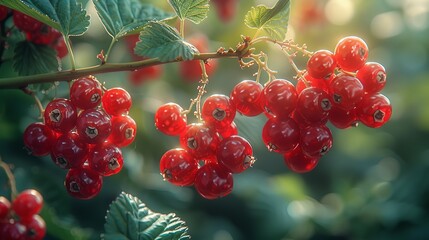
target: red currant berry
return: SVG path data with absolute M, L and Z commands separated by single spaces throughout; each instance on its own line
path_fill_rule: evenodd
M 358 125 L 358 121 L 356 113 L 356 109 L 354 108 L 350 110 L 346 110 L 339 107 L 333 106 L 330 111 L 329 116 L 329 121 L 336 127 L 340 129 L 344 129 L 355 126 L 355 127 Z
M 269 151 L 272 151 L 282 153 L 289 151 L 296 147 L 299 142 L 300 136 L 300 130 L 298 125 L 292 118 L 280 119 L 274 118 L 270 118 L 265 124 L 263 128 L 262 135 L 263 140 Z
M 366 95 L 359 106 L 357 108 L 357 112 L 358 118 L 361 122 L 367 126 L 372 128 L 376 128 L 380 127 L 386 123 L 390 119 L 392 112 L 392 107 L 388 98 L 382 94 L 377 94 L 375 95 Z
M 244 80 L 236 85 L 231 92 L 230 97 L 231 102 L 236 106 L 238 112 L 246 116 L 256 116 L 263 112 L 260 101 L 263 88 L 261 84 L 255 81 L 249 80 Z
M 215 153 L 220 141 L 218 134 L 213 130 L 202 124 L 197 124 L 193 123 L 188 125 L 185 130 L 180 136 L 180 143 L 182 147 L 197 158 L 203 158 L 211 155 L 215 155 Z
M 109 144 L 102 144 L 96 146 L 93 150 L 89 159 L 89 167 L 98 173 L 103 176 L 110 176 L 119 173 L 123 166 L 123 158 L 121 150 L 117 146 Z
M 111 118 L 104 111 L 95 109 L 87 109 L 80 113 L 77 119 L 76 128 L 78 134 L 81 140 L 85 143 L 92 144 L 96 144 L 104 142 L 110 134 L 112 126 L 111 123 Z
M 112 117 L 111 123 L 112 125 L 112 129 L 111 133 L 108 138 L 107 141 L 114 144 L 119 147 L 123 147 L 127 146 L 133 142 L 136 136 L 136 132 L 137 128 L 135 121 L 131 117 L 127 115 L 122 115 L 124 116 L 116 116 Z
M 330 91 L 332 98 L 333 102 L 332 103 L 337 106 L 347 110 L 353 109 L 356 105 L 360 103 L 364 95 L 364 90 L 362 85 L 360 81 L 356 78 L 352 76 L 345 74 L 340 74 L 333 79 L 330 83 Z
M 380 92 L 384 87 L 386 83 L 386 73 L 384 68 L 381 64 L 374 62 L 367 62 L 363 67 L 358 70 L 356 76 L 361 82 L 366 92 L 370 94 L 374 94 Z
M 311 157 L 321 157 L 327 153 L 331 148 L 333 143 L 333 139 L 332 134 L 328 127 L 324 125 L 318 126 L 309 126 L 306 128 L 301 130 L 300 146 L 303 152 L 307 155 Z
M 57 53 L 57 57 L 61 59 L 65 57 L 68 53 L 68 50 L 63 37 L 58 37 L 51 45 L 51 47 L 55 49 Z
M 230 125 L 225 128 L 218 131 L 218 134 L 224 139 L 229 137 L 233 135 L 238 135 L 238 130 L 236 125 L 235 122 L 232 122 Z
M 215 94 L 208 97 L 204 102 L 202 109 L 202 117 L 208 126 L 212 126 L 216 129 L 223 129 L 231 124 L 235 117 L 236 113 L 236 108 L 234 104 L 232 104 L 228 96 L 223 95 L 219 94 Z
M 52 147 L 51 154 L 51 158 L 56 165 L 64 169 L 77 168 L 81 168 L 87 158 L 88 152 L 88 146 L 81 141 L 77 133 L 73 132 L 69 132 L 60 136 Z
M 8 15 L 8 11 L 9 9 L 7 7 L 0 5 L 0 21 L 4 21 L 2 20 L 6 19 L 7 15 Z
M 237 135 L 234 135 L 229 137 L 222 140 L 217 150 L 217 156 L 218 162 L 228 169 L 231 173 L 238 173 L 242 172 L 253 165 L 256 160 L 253 156 L 253 151 L 252 147 L 248 141 L 242 137 Z
M 160 163 L 160 172 L 164 179 L 175 185 L 180 186 L 189 186 L 194 184 L 195 177 L 198 169 L 198 164 L 195 158 L 185 150 L 180 148 L 168 150 L 161 158 Z
M 86 166 L 75 169 L 73 168 L 69 170 L 66 176 L 64 184 L 66 188 L 68 193 L 72 196 L 79 199 L 89 199 L 95 197 L 100 191 L 102 187 L 103 181 L 103 177 L 93 170 Z
M 2 229 L 1 226 L 3 224 L 0 224 L 0 235 L 2 239 L 9 240 L 27 240 L 26 235 L 26 228 L 22 223 L 14 221 L 15 220 L 11 220 L 5 223 L 4 224 Z
M 47 105 L 44 112 L 44 116 L 45 124 L 53 130 L 65 133 L 69 131 L 75 127 L 77 118 L 77 110 L 70 100 L 61 98 L 52 101 Z
M 74 81 L 70 89 L 70 98 L 73 104 L 77 107 L 81 109 L 87 109 L 94 108 L 100 104 L 102 96 L 102 91 L 101 84 L 97 81 L 95 77 L 91 76 L 86 76 L 88 77 L 83 77 L 78 79 Z
M 130 109 L 132 104 L 132 100 L 130 95 L 127 91 L 122 88 L 112 88 L 108 90 L 107 90 L 102 97 L 102 105 L 105 111 L 109 114 L 115 116 L 119 116 L 119 115 L 128 113 L 129 109 Z
M 0 225 L 2 221 L 2 220 L 7 218 L 9 214 L 9 212 L 11 208 L 11 204 L 9 200 L 3 196 L 0 196 Z
M 33 42 L 34 44 L 45 45 L 49 45 L 54 43 L 57 39 L 61 37 L 61 33 L 55 29 L 47 25 L 43 24 L 39 31 L 35 32 L 27 32 L 27 40 Z
M 44 220 L 38 215 L 34 215 L 27 219 L 22 219 L 21 222 L 26 228 L 25 237 L 26 240 L 42 240 L 44 237 L 46 233 L 46 224 Z
M 339 67 L 346 71 L 352 72 L 356 71 L 362 67 L 365 63 L 368 57 L 368 48 L 365 42 L 361 38 L 353 36 L 349 36 L 342 39 L 338 42 L 335 48 L 335 58 Z
M 214 199 L 226 196 L 226 195 L 230 194 L 233 188 L 233 178 L 232 173 L 229 172 L 223 167 L 218 164 L 212 163 L 208 163 L 201 167 L 198 171 L 196 175 L 194 184 L 195 188 L 199 194 L 203 197 L 207 199 Z
M 187 123 L 187 119 L 186 115 L 182 113 L 183 109 L 179 105 L 175 103 L 167 103 L 158 108 L 155 114 L 155 125 L 158 130 L 164 134 L 173 136 L 178 135 L 184 131 L 186 127 Z
M 334 71 L 336 67 L 336 61 L 333 53 L 327 50 L 318 50 L 311 56 L 307 63 L 307 67 L 306 67 L 308 74 L 314 78 L 325 79 L 329 79 L 334 72 Z
M 290 114 L 295 109 L 297 100 L 297 94 L 295 88 L 293 84 L 287 80 L 281 79 L 277 79 L 272 81 L 267 85 L 265 86 L 261 95 L 261 102 L 263 107 L 266 112 L 270 114 L 279 118 L 288 118 Z
M 215 5 L 217 14 L 220 19 L 224 22 L 230 22 L 233 18 L 237 11 L 237 7 L 238 1 L 234 0 L 213 0 L 213 2 Z
M 18 11 L 14 11 L 13 14 L 13 21 L 16 27 L 21 30 L 27 32 L 36 32 L 40 30 L 42 26 L 43 23 L 42 23 L 35 19 L 23 13 Z
M 296 86 L 296 90 L 298 95 L 305 89 L 308 87 L 315 87 L 321 89 L 326 92 L 329 92 L 329 87 L 328 83 L 333 79 L 334 75 L 330 75 L 332 76 L 328 79 L 326 81 L 325 79 L 315 78 L 311 77 L 308 73 L 305 73 L 303 77 L 298 80 Z M 306 85 L 307 83 L 308 85 L 308 86 Z
M 289 169 L 295 172 L 299 173 L 303 173 L 308 172 L 314 169 L 318 163 L 320 158 L 316 157 L 312 157 L 305 155 L 300 146 L 297 146 L 296 148 L 291 151 L 288 152 L 283 155 L 285 164 L 287 165 Z
M 43 156 L 49 154 L 52 146 L 56 140 L 56 136 L 50 128 L 44 124 L 40 122 L 36 122 L 29 125 L 25 130 L 23 136 L 25 147 L 30 151 L 32 155 L 37 156 Z
M 313 123 L 319 123 L 323 122 L 328 118 L 329 112 L 332 106 L 327 93 L 321 89 L 313 87 L 311 87 L 303 90 L 300 94 L 298 98 L 297 105 L 296 109 L 306 121 Z
M 20 193 L 14 200 L 12 204 L 12 207 L 15 213 L 22 219 L 26 219 L 38 213 L 39 213 L 42 208 L 43 204 L 43 198 L 41 194 L 37 191 L 33 189 L 27 189 Z
M 162 67 L 159 65 L 155 66 L 151 66 L 132 71 L 129 75 L 129 80 L 133 85 L 138 86 L 149 80 L 154 80 L 160 77 L 162 73 Z

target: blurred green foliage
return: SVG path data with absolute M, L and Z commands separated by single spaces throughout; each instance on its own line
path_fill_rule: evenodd
M 0 90 L 0 154 L 3 160 L 13 165 L 19 189 L 36 188 L 42 193 L 46 201 L 42 215 L 48 225 L 48 239 L 98 239 L 103 229 L 104 217 L 109 204 L 123 191 L 130 193 L 141 199 L 149 208 L 162 213 L 174 212 L 187 223 L 192 239 L 234 240 L 271 239 L 426 239 L 429 234 L 429 38 L 429 8 L 426 0 L 384 0 L 376 1 L 340 0 L 292 1 L 288 36 L 294 38 L 297 43 L 306 44 L 309 50 L 328 49 L 332 51 L 337 41 L 346 35 L 358 35 L 366 41 L 370 49 L 369 60 L 381 62 L 387 69 L 388 83 L 383 93 L 389 97 L 393 106 L 392 120 L 380 129 L 369 129 L 364 126 L 340 131 L 334 129 L 334 146 L 313 171 L 306 174 L 296 174 L 287 169 L 280 155 L 267 152 L 260 136 L 265 117 L 247 118 L 238 116 L 236 120 L 240 133 L 251 142 L 258 160 L 253 168 L 234 177 L 234 190 L 230 196 L 214 201 L 203 200 L 192 188 L 179 188 L 162 181 L 158 168 L 158 161 L 163 152 L 178 145 L 178 139 L 165 136 L 155 130 L 153 119 L 154 113 L 159 105 L 172 101 L 188 107 L 190 98 L 196 95 L 197 83 L 190 83 L 180 78 L 178 64 L 164 65 L 161 77 L 137 87 L 130 85 L 127 71 L 96 76 L 109 87 L 121 86 L 129 90 L 133 97 L 133 107 L 130 114 L 138 123 L 138 134 L 134 143 L 124 150 L 125 168 L 120 174 L 106 178 L 101 193 L 95 199 L 83 201 L 70 198 L 62 185 L 65 172 L 54 165 L 49 157 L 39 158 L 27 155 L 23 149 L 22 134 L 28 123 L 37 121 L 38 113 L 32 98 L 17 90 Z M 214 51 L 219 47 L 234 47 L 240 40 L 240 34 L 252 36 L 253 31 L 245 27 L 242 20 L 249 7 L 262 3 L 272 5 L 274 1 L 246 1 L 242 0 L 232 22 L 224 23 L 219 20 L 214 10 L 210 11 L 208 19 L 199 25 L 186 24 L 186 36 L 204 32 L 210 40 L 210 50 Z M 92 3 L 87 3 L 92 23 L 85 36 L 72 38 L 78 68 L 97 64 L 96 54 L 109 46 L 110 40 L 94 11 Z M 254 79 L 255 68 L 241 70 L 235 59 L 221 59 L 207 89 L 208 94 L 221 93 L 228 94 L 234 85 L 243 79 Z M 270 67 L 279 71 L 279 76 L 291 80 L 294 74 L 283 55 L 275 48 L 260 43 L 257 47 L 268 53 Z M 45 104 L 55 96 L 67 96 L 67 83 L 54 88 L 49 84 L 39 95 Z M 119 42 L 114 48 L 109 60 L 116 62 L 129 61 L 130 57 L 124 42 Z M 9 191 L 5 175 L 0 172 L 0 195 L 8 195 Z M 10 66 L 6 63 L 0 67 L 0 76 L 11 76 Z M 152 0 L 153 4 L 170 11 L 167 1 Z M 297 57 L 297 64 L 303 69 L 306 59 Z M 69 60 L 63 59 L 64 70 L 69 68 Z

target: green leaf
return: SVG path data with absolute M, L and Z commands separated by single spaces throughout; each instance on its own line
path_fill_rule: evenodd
M 108 32 L 113 38 L 117 39 L 126 35 L 138 33 L 144 26 L 144 25 L 150 21 L 167 19 L 173 15 L 157 8 L 150 4 L 143 4 L 137 0 L 92 0 L 95 6 L 99 17 Z
M 198 51 L 194 46 L 184 40 L 179 34 L 176 29 L 166 24 L 158 22 L 149 22 L 140 33 L 140 41 L 136 43 L 135 52 L 136 54 L 142 56 L 152 58 L 157 58 L 163 62 L 172 61 L 180 58 L 184 60 L 191 60 Z
M 166 239 L 183 240 L 191 239 L 187 232 L 188 228 L 185 226 L 185 222 L 171 213 L 167 215 L 153 212 L 149 209 L 137 198 L 129 194 L 121 193 L 117 199 L 111 204 L 106 216 L 106 222 L 104 226 L 105 233 L 101 235 L 101 238 L 105 240 L 120 240 L 125 239 L 136 240 L 153 239 L 157 240 Z
M 0 0 L 0 4 L 22 12 L 60 31 L 65 36 L 77 36 L 85 33 L 90 23 L 89 20 L 89 16 L 86 15 L 86 11 L 82 9 L 82 5 L 74 0 L 12 0 Z
M 209 9 L 209 0 L 168 0 L 170 4 L 173 8 L 177 14 L 179 18 L 183 20 L 187 19 L 197 24 L 203 21 L 207 16 Z
M 46 45 L 37 45 L 27 41 L 23 41 L 16 44 L 14 51 L 13 64 L 14 69 L 21 75 L 30 75 L 44 73 L 49 72 L 58 71 L 59 66 L 58 61 L 56 57 L 56 51 L 50 47 Z
M 260 30 L 264 30 L 271 37 L 277 40 L 284 40 L 287 29 L 289 17 L 290 9 L 290 0 L 279 0 L 273 8 L 269 8 L 263 5 L 259 5 L 255 7 L 252 7 L 250 11 L 246 14 L 245 19 L 245 24 L 250 28 L 254 28 Z

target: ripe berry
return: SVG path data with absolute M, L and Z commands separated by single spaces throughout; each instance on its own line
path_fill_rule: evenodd
M 7 7 L 0 5 L 0 21 L 4 21 L 2 20 L 6 19 L 7 15 L 8 15 L 8 11 L 9 9 Z
M 270 114 L 279 118 L 288 118 L 291 112 L 295 109 L 297 100 L 297 94 L 295 88 L 293 84 L 287 80 L 281 79 L 277 79 L 272 81 L 264 87 L 261 97 L 261 103 L 265 111 Z
M 231 102 L 236 106 L 237 111 L 246 116 L 256 116 L 263 112 L 260 101 L 263 88 L 261 84 L 255 81 L 249 80 L 244 80 L 236 85 L 231 92 L 230 97 Z
M 300 130 L 298 124 L 291 118 L 282 119 L 274 118 L 270 118 L 265 124 L 263 128 L 262 135 L 263 140 L 269 151 L 272 151 L 282 153 L 289 151 L 296 147 L 299 142 L 300 134 Z
M 2 224 L 2 220 L 7 218 L 6 217 L 9 215 L 9 212 L 11 208 L 11 204 L 9 200 L 3 196 L 0 196 L 0 225 Z
M 309 126 L 306 128 L 301 130 L 301 135 L 300 144 L 299 144 L 302 150 L 307 156 L 314 157 L 321 157 L 327 153 L 332 147 L 333 139 L 331 132 L 327 126 L 323 125 L 318 126 Z
M 116 116 L 112 117 L 111 123 L 112 125 L 112 129 L 111 133 L 108 138 L 107 141 L 114 144 L 119 147 L 123 147 L 127 146 L 133 142 L 136 136 L 136 132 L 137 128 L 135 121 L 131 117 L 127 115 L 122 115 L 124 116 Z
M 231 103 L 229 97 L 221 94 L 215 94 L 208 97 L 204 102 L 202 108 L 202 117 L 208 126 L 212 126 L 216 129 L 223 129 L 231 124 L 235 117 L 236 113 L 236 109 L 235 105 Z
M 103 176 L 110 176 L 119 173 L 123 166 L 123 158 L 121 150 L 117 146 L 110 144 L 100 144 L 93 149 L 88 162 L 90 168 L 98 173 Z
M 217 12 L 218 17 L 224 22 L 230 22 L 233 18 L 235 14 L 236 14 L 238 1 L 234 0 L 213 0 L 213 2 L 215 5 Z
M 155 125 L 158 130 L 164 134 L 173 136 L 178 135 L 184 131 L 186 127 L 187 123 L 187 118 L 185 114 L 182 114 L 183 110 L 178 104 L 174 103 L 167 103 L 158 108 L 155 114 Z
M 102 97 L 102 105 L 105 111 L 109 114 L 113 116 L 118 116 L 122 114 L 126 114 L 129 110 L 130 109 L 132 104 L 132 100 L 130 95 L 127 91 L 122 88 L 111 88 L 106 91 Z
M 74 81 L 70 89 L 70 98 L 73 104 L 78 108 L 83 109 L 87 109 L 94 108 L 100 104 L 102 95 L 102 91 L 101 84 L 97 81 L 95 77 L 91 76 L 86 76 L 88 77 L 83 77 L 78 79 Z
M 327 50 L 317 50 L 309 59 L 306 68 L 309 75 L 314 78 L 325 79 L 329 79 L 334 72 L 334 71 L 336 67 L 336 61 L 333 53 Z
M 51 154 L 51 158 L 56 165 L 64 169 L 77 168 L 81 167 L 87 158 L 88 152 L 88 146 L 81 141 L 77 133 L 73 132 L 69 132 L 69 133 L 61 135 L 56 141 L 52 147 Z
M 74 128 L 76 124 L 77 114 L 77 110 L 70 100 L 62 98 L 58 98 L 48 103 L 44 112 L 44 116 L 45 124 L 53 130 L 59 132 L 65 133 L 69 131 Z
M 80 113 L 77 119 L 76 128 L 78 134 L 81 140 L 86 143 L 91 144 L 95 144 L 104 142 L 110 134 L 112 125 L 111 124 L 111 119 L 104 111 L 95 109 L 87 109 Z
M 38 215 L 34 215 L 27 219 L 22 219 L 21 222 L 26 228 L 25 236 L 25 240 L 42 240 L 44 237 L 46 233 L 46 224 L 44 220 Z
M 57 53 L 57 57 L 61 59 L 65 57 L 68 53 L 68 50 L 63 37 L 58 37 L 51 45 L 51 47 L 55 49 Z
M 138 86 L 142 84 L 147 81 L 156 79 L 160 77 L 162 73 L 162 68 L 159 64 L 155 66 L 151 66 L 132 71 L 129 75 L 128 79 L 133 85 Z
M 180 186 L 189 186 L 194 184 L 195 177 L 198 169 L 198 164 L 195 158 L 189 153 L 184 149 L 179 148 L 175 148 L 167 151 L 161 158 L 160 163 L 160 172 L 164 179 L 175 185 Z
M 217 156 L 218 162 L 228 169 L 231 173 L 238 173 L 242 172 L 253 165 L 256 160 L 253 156 L 253 152 L 252 147 L 248 141 L 242 137 L 237 135 L 234 135 L 224 139 L 221 141 L 217 150 Z
M 224 139 L 229 137 L 233 135 L 237 135 L 238 134 L 238 130 L 236 125 L 235 122 L 232 122 L 230 125 L 223 129 L 218 130 L 218 134 Z
M 89 199 L 95 197 L 100 191 L 102 186 L 103 180 L 102 176 L 93 170 L 86 166 L 82 167 L 83 168 L 70 169 L 67 174 L 65 180 L 64 184 L 66 188 L 68 193 L 72 196 L 76 198 L 83 199 Z
M 384 68 L 381 64 L 373 62 L 368 62 L 361 68 L 357 71 L 356 76 L 361 82 L 364 88 L 366 93 L 372 94 L 380 92 L 384 87 L 386 83 L 386 73 Z
M 329 112 L 331 108 L 331 103 L 329 99 L 329 95 L 321 89 L 313 87 L 310 87 L 303 90 L 299 95 L 296 109 L 306 121 L 313 123 L 320 123 L 324 121 L 328 118 Z
M 289 169 L 295 172 L 299 173 L 303 173 L 308 172 L 314 169 L 318 163 L 319 159 L 318 157 L 310 157 L 304 154 L 300 146 L 297 146 L 296 148 L 291 151 L 288 152 L 283 155 L 285 164 L 287 165 Z
M 182 147 L 197 158 L 203 158 L 211 155 L 215 155 L 216 150 L 220 142 L 219 137 L 215 131 L 202 124 L 197 124 L 193 123 L 188 125 L 185 130 L 180 136 L 180 143 Z
M 324 79 L 316 78 L 311 77 L 308 73 L 305 73 L 303 77 L 297 80 L 296 89 L 298 96 L 305 88 L 310 87 L 315 87 L 321 89 L 326 92 L 329 92 L 329 88 L 328 83 L 333 79 L 334 75 L 330 75 L 332 76 L 328 79 Z M 309 86 L 306 86 L 306 83 L 303 81 L 306 81 Z
M 194 184 L 195 188 L 199 194 L 203 197 L 207 199 L 214 199 L 226 196 L 226 195 L 230 194 L 233 188 L 233 178 L 232 173 L 228 172 L 225 168 L 215 163 L 207 163 L 199 169 L 196 175 Z
M 362 67 L 363 67 L 368 57 L 368 48 L 365 42 L 361 38 L 353 36 L 349 36 L 342 39 L 338 42 L 335 48 L 335 58 L 339 67 L 346 71 L 352 72 L 356 71 Z
M 28 41 L 30 41 L 34 43 L 34 44 L 45 45 L 49 45 L 54 43 L 57 39 L 61 37 L 61 33 L 55 29 L 47 25 L 43 24 L 42 25 L 39 31 L 33 32 L 27 32 L 26 36 Z
M 43 24 L 37 20 L 23 13 L 18 11 L 14 11 L 13 14 L 13 21 L 16 27 L 21 30 L 27 32 L 36 32 L 40 30 Z
M 345 129 L 353 126 L 357 126 L 358 122 L 357 116 L 356 113 L 356 109 L 354 108 L 350 110 L 346 110 L 339 107 L 333 106 L 330 111 L 329 116 L 329 121 L 336 127 L 340 129 Z
M 9 221 L 5 223 L 1 224 L 0 225 L 0 235 L 2 239 L 9 240 L 27 240 L 26 236 L 26 228 L 22 223 L 12 220 Z
M 332 96 L 333 104 L 344 109 L 349 110 L 354 108 L 362 99 L 364 95 L 364 90 L 362 85 L 360 81 L 356 78 L 352 76 L 345 74 L 340 74 L 333 79 L 330 83 L 330 92 Z
M 40 122 L 36 122 L 29 125 L 25 130 L 23 136 L 24 144 L 29 151 L 30 151 L 32 155 L 37 156 L 42 156 L 47 155 L 50 151 L 52 146 L 56 140 L 56 136 L 50 128 L 44 124 Z
M 357 112 L 358 118 L 361 122 L 367 126 L 372 128 L 376 128 L 380 127 L 386 123 L 390 119 L 392 112 L 392 107 L 388 98 L 381 94 L 377 94 L 375 95 L 366 95 L 359 106 L 357 108 Z
M 12 204 L 12 207 L 15 213 L 22 219 L 26 219 L 40 212 L 41 209 L 43 204 L 43 198 L 39 192 L 33 189 L 27 189 L 18 194 L 18 195 L 14 200 Z

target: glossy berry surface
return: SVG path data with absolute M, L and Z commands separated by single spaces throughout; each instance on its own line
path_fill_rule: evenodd
M 324 121 L 328 118 L 329 112 L 332 106 L 329 95 L 324 91 L 319 88 L 311 87 L 305 89 L 299 94 L 296 109 L 307 122 L 315 123 L 319 123 Z
M 288 152 L 283 155 L 285 164 L 286 164 L 289 169 L 295 172 L 300 173 L 305 173 L 310 171 L 314 169 L 318 163 L 319 162 L 319 158 L 315 157 L 310 157 L 304 154 L 304 153 L 301 148 L 302 147 L 297 146 L 296 148 L 291 151 Z
M 93 170 L 86 166 L 75 169 L 70 169 L 67 174 L 65 180 L 64 185 L 68 193 L 72 196 L 79 199 L 89 199 L 94 197 L 100 192 L 103 182 L 102 176 Z
M 262 94 L 262 98 L 261 103 L 265 111 L 270 114 L 279 118 L 285 118 L 289 117 L 290 113 L 295 109 L 297 100 L 297 95 L 295 87 L 292 83 L 287 80 L 281 79 L 277 79 L 272 81 L 264 87 Z
M 43 24 L 37 20 L 23 13 L 18 11 L 14 11 L 13 14 L 13 21 L 16 27 L 21 30 L 27 32 L 35 32 L 39 31 Z
M 2 238 L 0 239 L 11 240 L 26 240 L 26 227 L 21 223 L 17 221 L 12 220 L 7 222 L 2 226 L 0 223 L 0 233 Z
M 310 57 L 308 61 L 306 66 L 308 74 L 314 78 L 325 79 L 325 80 L 330 78 L 334 71 L 337 65 L 336 66 L 336 61 L 333 53 L 327 50 L 318 50 Z
M 194 184 L 195 177 L 198 169 L 198 164 L 196 159 L 184 149 L 180 148 L 177 148 L 166 151 L 161 158 L 160 163 L 160 172 L 164 180 L 168 181 L 173 184 L 179 186 L 189 186 Z
M 27 189 L 18 194 L 17 196 L 12 203 L 12 207 L 14 211 L 20 218 L 25 219 L 30 217 L 40 212 L 41 209 L 43 205 L 43 198 L 39 192 L 33 189 Z
M 356 76 L 361 82 L 363 86 L 366 93 L 373 94 L 380 92 L 384 87 L 386 83 L 386 72 L 384 68 L 381 64 L 374 62 L 367 62 L 364 66 L 357 71 Z
M 133 142 L 136 136 L 137 128 L 137 126 L 134 120 L 134 119 L 127 115 L 122 115 L 124 116 L 115 116 L 111 118 L 112 129 L 107 141 L 114 144 L 119 147 L 123 147 L 127 146 Z
M 130 95 L 125 89 L 121 88 L 111 88 L 106 91 L 102 97 L 102 105 L 105 111 L 109 114 L 115 116 L 119 116 L 119 115 L 128 113 L 129 109 L 130 109 L 132 104 L 132 100 Z
M 349 36 L 342 39 L 338 42 L 335 48 L 335 58 L 339 67 L 346 71 L 352 72 L 356 71 L 362 67 L 365 63 L 368 57 L 368 48 L 365 42 L 361 38 L 353 36 Z
M 269 151 L 272 151 L 282 153 L 289 151 L 296 147 L 299 142 L 300 136 L 300 130 L 298 125 L 292 118 L 280 119 L 274 118 L 270 118 L 265 124 L 262 131 L 262 138 Z
M 40 122 L 36 122 L 29 125 L 25 130 L 23 136 L 24 144 L 29 151 L 30 151 L 32 155 L 37 156 L 43 156 L 49 154 L 51 147 L 54 143 L 56 139 L 56 136 L 50 128 L 44 124 Z
M 103 176 L 110 176 L 119 173 L 123 166 L 123 158 L 121 150 L 117 146 L 110 144 L 100 144 L 95 147 L 92 151 L 88 160 L 90 168 L 98 173 Z
M 226 195 L 230 194 L 233 188 L 233 178 L 232 173 L 228 172 L 225 168 L 220 166 L 219 164 L 213 163 L 208 163 L 201 167 L 198 171 L 196 175 L 194 184 L 195 188 L 199 194 L 203 197 L 207 199 L 214 199 L 226 196 Z
M 83 77 L 78 79 L 74 81 L 70 89 L 70 99 L 74 105 L 78 108 L 83 109 L 87 109 L 94 108 L 100 104 L 102 96 L 102 91 L 101 84 L 92 76 Z
M 332 97 L 332 104 L 347 110 L 352 109 L 358 104 L 359 104 L 362 99 L 364 95 L 364 91 L 363 86 L 360 81 L 356 78 L 352 76 L 344 74 L 341 74 L 334 78 L 330 83 L 330 90 Z
M 342 108 L 334 106 L 333 106 L 330 111 L 328 120 L 336 127 L 340 129 L 345 129 L 350 127 L 357 126 L 358 118 L 357 120 L 356 110 L 355 108 L 350 110 L 346 110 Z
M 364 124 L 369 127 L 373 128 L 377 128 L 383 126 L 390 118 L 392 114 L 392 107 L 388 98 L 382 94 L 378 94 L 374 95 L 366 95 L 359 106 L 358 105 L 357 110 L 358 119 Z
M 0 222 L 4 219 L 9 215 L 9 212 L 11 208 L 11 204 L 9 200 L 3 196 L 0 196 Z
M 325 79 L 315 78 L 311 77 L 308 73 L 305 73 L 302 78 L 300 78 L 297 82 L 296 86 L 296 90 L 298 95 L 305 89 L 308 87 L 314 87 L 321 89 L 326 92 L 329 92 L 329 85 L 328 85 L 331 79 L 333 79 L 334 75 L 331 76 L 330 79 Z M 306 85 L 306 83 L 309 85 L 309 86 Z
M 220 94 L 215 94 L 208 97 L 204 102 L 201 110 L 202 112 L 202 117 L 206 124 L 215 128 L 216 129 L 222 129 L 230 125 L 234 119 L 236 114 L 236 108 L 234 104 L 233 105 L 228 96 Z
M 302 150 L 307 156 L 314 157 L 321 157 L 327 153 L 331 148 L 333 143 L 333 139 L 332 134 L 328 127 L 324 125 L 318 126 L 309 126 L 306 128 L 301 130 L 300 146 Z
M 186 128 L 184 132 L 180 136 L 180 143 L 182 147 L 197 158 L 203 158 L 211 155 L 215 155 L 218 146 L 220 141 L 218 136 L 216 132 L 203 124 L 189 124 Z
M 155 125 L 158 130 L 164 134 L 173 136 L 178 135 L 184 131 L 186 127 L 187 123 L 187 118 L 185 114 L 182 114 L 183 110 L 178 104 L 174 103 L 167 103 L 158 108 L 155 114 Z
M 245 80 L 235 85 L 230 94 L 230 98 L 231 102 L 235 105 L 238 112 L 246 116 L 256 116 L 262 113 L 263 111 L 260 101 L 263 88 L 261 84 L 255 81 L 249 80 Z
M 253 151 L 252 147 L 248 141 L 244 138 L 238 135 L 234 135 L 224 139 L 221 141 L 217 150 L 217 159 L 220 164 L 227 168 L 230 172 L 234 173 L 238 173 L 242 172 L 253 165 L 256 159 L 253 156 Z
M 21 222 L 26 228 L 25 234 L 25 240 L 42 240 L 46 234 L 46 224 L 44 220 L 40 216 L 36 214 L 27 219 L 22 219 Z
M 87 158 L 89 148 L 86 144 L 81 141 L 77 133 L 73 132 L 69 132 L 69 133 L 61 135 L 56 141 L 52 147 L 51 154 L 51 158 L 54 163 L 61 168 L 65 169 L 76 168 L 81 167 Z
M 86 143 L 90 144 L 94 144 L 101 143 L 110 135 L 112 126 L 111 119 L 105 112 L 101 110 L 91 109 L 87 109 L 80 113 L 77 120 L 76 127 L 77 132 L 79 135 L 81 140 Z
M 75 127 L 77 118 L 77 110 L 70 100 L 62 98 L 57 98 L 59 99 L 52 100 L 46 107 L 44 112 L 44 116 L 45 124 L 53 130 L 59 132 L 65 133 L 69 131 Z
M 238 135 L 238 129 L 235 123 L 236 122 L 232 122 L 231 124 L 223 129 L 218 130 L 218 133 L 223 139 L 229 137 L 233 135 Z

